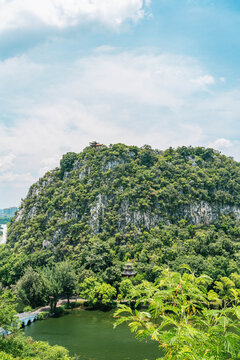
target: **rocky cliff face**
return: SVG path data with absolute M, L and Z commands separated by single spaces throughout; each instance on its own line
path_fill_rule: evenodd
M 240 220 L 240 164 L 210 149 L 182 147 L 176 150 L 169 149 L 164 152 L 153 150 L 147 146 L 140 148 L 118 144 L 109 147 L 103 146 L 99 149 L 87 148 L 80 154 L 67 153 L 61 161 L 61 167 L 48 173 L 30 188 L 28 195 L 22 204 L 10 226 L 9 231 L 8 243 L 12 246 L 24 247 L 28 251 L 32 252 L 36 249 L 42 249 L 69 246 L 76 246 L 83 238 L 103 234 L 107 237 L 129 234 L 134 237 L 136 233 L 147 231 L 161 224 L 177 223 L 181 218 L 195 225 L 200 223 L 211 224 L 222 214 L 234 214 Z
M 234 214 L 239 221 L 240 219 L 240 208 L 239 206 L 223 204 L 210 204 L 206 202 L 202 201 L 198 203 L 195 203 L 191 204 L 188 206 L 183 208 L 182 215 L 183 218 L 187 218 L 192 223 L 196 225 L 200 223 L 203 223 L 207 225 L 214 223 L 219 217 L 223 214 L 227 215 Z

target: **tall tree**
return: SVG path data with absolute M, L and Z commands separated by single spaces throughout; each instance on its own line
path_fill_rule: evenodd
M 47 300 L 47 295 L 46 286 L 45 286 L 41 271 L 39 272 L 35 271 L 32 267 L 28 267 L 25 272 L 25 273 L 22 277 L 17 283 L 15 287 L 15 292 L 19 300 L 25 304 L 30 306 L 34 308 L 45 304 Z
M 73 267 L 71 263 L 67 261 L 60 263 L 56 265 L 55 271 L 55 275 L 60 283 L 61 285 L 62 294 L 66 296 L 69 304 L 70 298 L 73 295 L 76 288 L 76 275 Z
M 61 279 L 59 279 L 55 270 L 55 268 L 51 268 L 47 267 L 42 270 L 42 272 L 44 281 L 47 291 L 49 301 L 50 305 L 51 311 L 55 311 L 57 304 L 62 292 L 62 286 Z

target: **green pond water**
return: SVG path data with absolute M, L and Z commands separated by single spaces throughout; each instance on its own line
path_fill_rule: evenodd
M 41 321 L 37 321 L 25 328 L 24 332 L 26 336 L 30 336 L 34 339 L 47 341 L 51 345 L 61 345 L 65 347 L 69 350 L 71 355 L 78 355 L 80 360 L 153 360 L 157 359 L 160 355 L 157 344 L 150 341 L 146 342 L 138 342 L 131 333 L 127 325 L 122 325 L 113 330 L 114 319 L 112 318 L 113 312 L 90 311 L 84 310 L 74 310 L 71 313 L 58 318 L 51 318 Z

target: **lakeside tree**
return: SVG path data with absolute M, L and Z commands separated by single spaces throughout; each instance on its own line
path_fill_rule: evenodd
M 102 282 L 98 282 L 96 278 L 92 277 L 88 278 L 86 278 L 80 285 L 80 293 L 83 298 L 87 299 L 89 306 L 100 307 L 111 307 L 113 303 L 113 299 L 116 298 L 117 292 L 115 288 L 109 284 Z
M 48 267 L 47 267 L 42 270 L 42 272 L 43 280 L 46 288 L 47 298 L 48 296 L 51 312 L 55 311 L 57 303 L 59 299 L 62 292 L 62 286 L 61 281 L 58 277 L 55 270 Z
M 55 270 L 55 275 L 61 285 L 61 294 L 67 297 L 68 304 L 69 304 L 70 298 L 74 293 L 76 289 L 76 276 L 73 265 L 70 262 L 66 261 L 60 263 L 56 265 Z
M 112 286 L 110 284 L 104 283 L 98 283 L 93 289 L 89 298 L 89 300 L 90 304 L 103 306 L 110 307 L 111 307 L 113 303 L 113 299 L 116 297 L 117 293 L 116 289 Z
M 45 283 L 41 271 L 35 271 L 32 267 L 28 267 L 25 272 L 23 276 L 17 283 L 14 288 L 14 291 L 17 295 L 19 301 L 26 305 L 30 305 L 33 309 L 44 304 L 47 302 L 47 293 Z
M 119 299 L 130 299 L 133 289 L 133 285 L 131 280 L 129 279 L 124 279 L 120 282 L 119 291 Z
M 28 267 L 24 274 L 14 287 L 14 291 L 16 294 L 19 301 L 26 305 L 29 305 L 33 308 L 44 305 L 49 303 L 52 311 L 56 309 L 57 302 L 61 296 L 66 296 L 69 304 L 70 298 L 76 289 L 76 275 L 73 267 L 68 261 L 59 263 L 52 267 L 45 267 L 34 270 L 30 267 Z

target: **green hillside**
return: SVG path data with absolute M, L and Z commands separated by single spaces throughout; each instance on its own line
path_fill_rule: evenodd
M 145 278 L 151 281 L 157 276 L 157 266 L 166 265 L 178 270 L 182 263 L 190 264 L 194 271 L 207 273 L 215 279 L 239 270 L 240 222 L 240 164 L 212 149 L 184 147 L 175 150 L 170 148 L 165 151 L 153 150 L 148 145 L 141 148 L 119 144 L 95 148 L 87 147 L 80 154 L 68 153 L 63 156 L 59 167 L 48 173 L 30 188 L 29 192 L 10 224 L 7 245 L 1 248 L 0 259 L 0 275 L 4 284 L 14 283 L 23 273 L 26 265 L 30 264 L 34 267 L 68 259 L 73 261 L 80 278 L 95 275 L 112 284 L 121 280 L 121 266 L 129 258 L 133 260 L 137 272 L 136 281 Z

